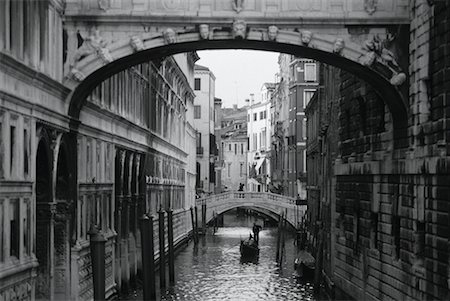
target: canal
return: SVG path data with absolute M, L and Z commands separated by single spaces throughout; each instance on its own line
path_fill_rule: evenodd
M 177 253 L 175 263 L 176 284 L 161 293 L 158 289 L 157 296 L 162 300 L 313 300 L 313 288 L 312 283 L 295 279 L 293 265 L 296 252 L 293 234 L 288 232 L 285 247 L 285 255 L 282 265 L 278 266 L 275 259 L 276 255 L 277 228 L 264 228 L 260 233 L 260 251 L 259 260 L 252 262 L 241 262 L 239 248 L 240 240 L 248 237 L 254 222 L 263 225 L 263 218 L 254 216 L 238 215 L 236 210 L 224 214 L 224 226 L 219 228 L 214 235 L 211 230 L 207 235 L 201 237 L 197 246 L 192 242 L 186 247 Z M 121 300 L 142 300 L 142 289 L 138 289 L 127 296 L 123 296 Z M 159 283 L 157 278 L 157 288 Z

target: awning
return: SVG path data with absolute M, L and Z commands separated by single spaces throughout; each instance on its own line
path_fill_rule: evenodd
M 256 168 L 254 169 L 258 170 L 259 170 L 259 169 L 262 165 L 265 160 L 265 158 L 261 158 L 259 159 L 258 160 L 256 166 Z

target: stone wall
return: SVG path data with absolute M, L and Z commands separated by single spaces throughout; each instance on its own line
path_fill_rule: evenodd
M 436 299 L 443 300 L 449 298 L 449 257 L 450 209 L 449 203 L 450 189 L 449 138 L 450 88 L 449 3 L 445 1 L 434 1 L 430 7 L 428 1 L 416 0 L 412 8 L 410 34 L 410 63 L 409 108 L 411 115 L 408 132 L 408 146 L 404 148 L 393 148 L 391 116 L 371 87 L 357 80 L 351 75 L 341 72 L 341 96 L 339 121 L 340 155 L 336 161 L 336 227 L 334 233 L 336 239 L 335 266 L 333 278 L 337 286 L 358 299 Z

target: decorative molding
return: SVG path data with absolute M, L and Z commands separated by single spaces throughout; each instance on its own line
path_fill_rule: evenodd
M 366 12 L 370 15 L 372 15 L 377 9 L 377 1 L 379 0 L 364 0 L 364 8 Z
M 244 0 L 232 0 L 232 7 L 235 12 L 239 14 L 244 8 Z

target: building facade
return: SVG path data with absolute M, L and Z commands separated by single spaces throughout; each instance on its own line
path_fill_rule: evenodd
M 64 34 L 72 28 L 70 22 L 63 24 L 63 1 L 1 1 L 0 8 L 2 22 L 0 33 L 0 271 L 0 300 L 37 299 L 62 300 L 92 299 L 93 295 L 89 234 L 95 227 L 106 238 L 105 253 L 106 298 L 112 297 L 135 283 L 140 265 L 140 236 L 138 218 L 147 212 L 153 214 L 161 208 L 174 210 L 175 240 L 179 242 L 187 237 L 189 229 L 187 209 L 194 203 L 195 155 L 195 141 L 189 109 L 193 112 L 194 63 L 198 58 L 195 53 L 182 54 L 156 62 L 147 62 L 125 70 L 102 82 L 88 97 L 80 115 L 79 122 L 73 122 L 67 115 L 68 105 L 65 101 L 69 93 L 63 82 L 63 75 L 76 58 L 98 38 L 98 32 L 79 32 L 79 50 L 71 56 L 67 54 Z
M 195 64 L 195 77 L 194 88 L 195 92 L 194 109 L 194 126 L 197 131 L 197 178 L 196 185 L 198 194 L 205 193 L 213 193 L 215 188 L 215 158 L 218 154 L 215 138 L 215 75 L 206 67 Z
M 262 103 L 262 102 L 255 103 L 252 95 L 251 103 L 247 110 L 247 133 L 249 148 L 247 157 L 248 171 L 247 190 L 255 192 L 264 192 L 268 191 L 270 180 L 270 161 L 269 156 L 271 147 L 270 142 L 271 123 L 270 118 L 270 101 Z
M 306 200 L 306 143 L 307 139 L 306 130 L 306 120 L 304 111 L 309 101 L 314 94 L 318 87 L 318 63 L 312 60 L 300 58 L 286 54 L 280 54 L 279 61 L 280 71 L 279 75 L 280 81 L 272 98 L 272 107 L 274 118 L 274 129 L 272 137 L 272 142 L 277 149 L 273 154 L 272 159 L 275 165 L 273 172 L 273 190 L 292 197 L 295 197 L 302 200 Z
M 247 154 L 248 150 L 247 139 L 247 112 L 246 108 L 239 108 L 235 105 L 233 109 L 225 108 L 222 111 L 222 119 L 220 133 L 221 139 L 220 148 L 220 156 L 222 159 L 222 182 L 223 190 L 237 190 L 242 189 L 246 190 L 247 184 Z

